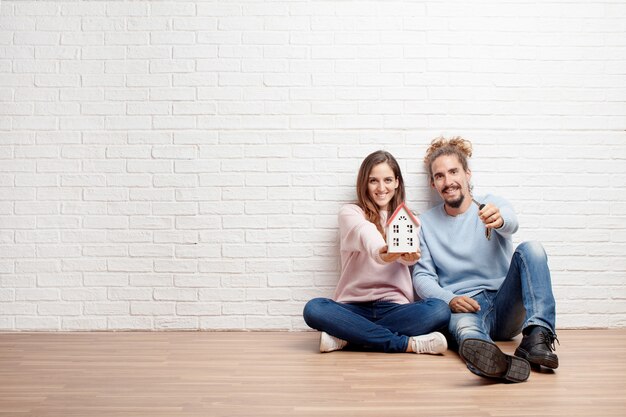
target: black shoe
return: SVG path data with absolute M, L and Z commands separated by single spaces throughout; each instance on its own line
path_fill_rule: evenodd
M 461 344 L 459 351 L 460 356 L 466 363 L 469 370 L 478 375 L 485 377 L 503 379 L 512 382 L 522 382 L 528 379 L 530 372 L 530 364 L 524 359 L 505 354 L 500 350 L 496 344 L 480 339 L 465 339 Z
M 535 365 L 541 365 L 553 369 L 557 369 L 559 364 L 557 355 L 553 352 L 555 349 L 554 342 L 558 340 L 555 335 L 547 328 L 539 326 L 534 326 L 528 334 L 524 335 L 519 347 L 515 350 L 515 355 L 526 360 Z

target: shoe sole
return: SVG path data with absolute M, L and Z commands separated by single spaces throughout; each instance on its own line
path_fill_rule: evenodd
M 337 345 L 334 340 L 332 336 L 324 332 L 321 332 L 320 337 L 320 343 L 319 347 L 320 353 L 327 353 L 339 350 L 341 350 L 345 347 L 345 343 Z
M 320 335 L 320 342 L 319 347 L 320 353 L 326 353 L 334 351 L 332 342 L 329 337 L 329 335 L 328 335 L 323 332 Z
M 559 365 L 558 358 L 556 355 L 550 355 L 546 354 L 542 355 L 531 355 L 523 349 L 518 348 L 515 352 L 515 356 L 526 360 L 532 364 L 537 365 L 541 365 L 551 369 L 557 369 Z
M 529 362 L 522 358 L 505 354 L 495 344 L 479 339 L 467 339 L 462 342 L 459 353 L 463 360 L 467 363 L 469 368 L 473 368 L 479 372 L 479 375 L 492 378 L 500 378 L 512 382 L 523 382 L 527 380 L 530 374 L 530 366 Z

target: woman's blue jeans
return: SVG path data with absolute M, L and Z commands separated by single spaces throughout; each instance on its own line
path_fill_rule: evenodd
M 309 301 L 305 306 L 303 314 L 305 322 L 312 328 L 319 330 L 346 341 L 351 345 L 365 350 L 389 352 L 393 353 L 406 351 L 410 336 L 416 336 L 428 333 L 446 327 L 450 318 L 450 310 L 448 305 L 441 300 L 431 299 L 405 304 L 386 302 L 348 303 L 339 303 L 327 298 L 316 298 Z
M 475 313 L 453 313 L 449 325 L 449 331 L 459 346 L 464 339 L 471 338 L 476 338 L 489 341 L 496 340 L 508 340 L 519 334 L 523 328 L 533 325 L 542 326 L 555 333 L 555 302 L 552 290 L 550 273 L 547 262 L 547 256 L 541 244 L 537 242 L 524 242 L 517 247 L 513 255 L 508 273 L 499 290 L 495 291 L 484 291 L 472 297 L 480 304 L 481 310 Z

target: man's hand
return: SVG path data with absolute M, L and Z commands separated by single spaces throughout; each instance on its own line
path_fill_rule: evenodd
M 379 251 L 381 259 L 385 262 L 388 263 L 394 262 L 399 259 L 402 255 L 401 253 L 387 253 L 388 247 L 389 246 L 384 246 Z
M 480 305 L 475 300 L 470 297 L 466 296 L 457 296 L 452 299 L 449 304 L 450 308 L 453 313 L 474 313 L 480 311 Z
M 479 212 L 479 216 L 481 220 L 487 228 L 497 229 L 503 226 L 504 221 L 500 213 L 499 208 L 489 203 L 488 202 Z

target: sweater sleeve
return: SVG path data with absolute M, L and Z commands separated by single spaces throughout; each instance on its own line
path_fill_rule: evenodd
M 387 264 L 380 258 L 380 250 L 387 244 L 380 233 L 373 223 L 365 219 L 363 211 L 357 206 L 353 204 L 349 204 L 344 206 L 340 209 L 338 218 L 340 233 L 340 246 L 342 251 L 357 252 L 365 252 L 378 263 L 383 265 Z
M 440 286 L 434 263 L 431 256 L 427 243 L 425 242 L 422 230 L 420 230 L 420 241 L 421 259 L 412 267 L 412 282 L 417 295 L 422 299 L 429 298 L 434 298 L 442 300 L 448 304 L 456 296 L 453 292 L 446 290 Z

